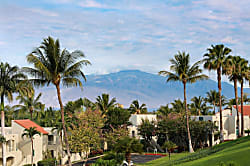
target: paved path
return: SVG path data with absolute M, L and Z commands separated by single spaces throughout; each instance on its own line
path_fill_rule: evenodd
M 153 155 L 141 155 L 133 154 L 131 157 L 131 158 L 133 162 L 133 163 L 137 164 L 136 163 L 140 164 L 138 163 L 144 163 L 157 159 L 162 157 L 163 156 Z M 96 158 L 88 160 L 87 164 L 92 163 L 94 163 L 100 156 L 97 158 Z M 84 162 L 81 162 L 73 164 L 73 166 L 82 166 Z
M 150 161 L 153 160 L 157 159 L 162 157 L 163 156 L 149 155 L 133 155 L 132 154 L 131 159 L 133 162 L 133 163 L 137 164 L 136 163 L 140 164 L 138 163 L 145 163 Z

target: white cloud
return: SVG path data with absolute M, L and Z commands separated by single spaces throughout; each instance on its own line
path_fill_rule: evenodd
M 106 7 L 101 4 L 93 0 L 86 0 L 84 1 L 80 3 L 79 2 L 79 6 L 89 8 L 104 8 Z
M 29 9 L 29 11 L 39 14 L 46 16 L 53 17 L 59 16 L 58 15 L 58 14 L 54 12 L 49 11 L 36 8 L 32 8 L 34 9 Z
M 220 41 L 223 43 L 231 44 L 235 44 L 239 42 L 238 41 L 233 39 L 232 36 L 228 36 L 224 38 Z

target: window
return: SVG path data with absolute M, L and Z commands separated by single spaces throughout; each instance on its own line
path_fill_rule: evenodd
M 53 145 L 54 143 L 54 136 L 52 135 L 48 135 L 48 143 L 49 145 Z
M 199 121 L 203 121 L 203 117 L 199 117 Z
M 133 129 L 132 133 L 132 137 L 135 137 L 135 131 Z

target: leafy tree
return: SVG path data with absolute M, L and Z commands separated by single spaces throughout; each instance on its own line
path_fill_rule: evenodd
M 45 84 L 49 85 L 51 83 L 56 87 L 58 99 L 61 111 L 61 118 L 65 137 L 64 138 L 67 150 L 68 160 L 69 165 L 71 166 L 71 162 L 70 157 L 71 157 L 69 148 L 67 131 L 65 126 L 64 109 L 61 97 L 61 93 L 60 86 L 61 82 L 65 86 L 69 87 L 70 86 L 78 86 L 82 87 L 82 83 L 80 77 L 84 78 L 85 81 L 86 79 L 84 74 L 81 70 L 83 66 L 91 64 L 88 60 L 83 59 L 79 60 L 81 58 L 85 58 L 85 55 L 80 51 L 75 51 L 71 53 L 65 49 L 61 50 L 60 45 L 58 38 L 56 41 L 51 37 L 47 37 L 49 38 L 44 39 L 40 47 L 36 48 L 32 53 L 27 56 L 28 63 L 33 64 L 35 68 L 26 67 L 23 69 L 33 77 L 30 79 L 35 85 L 40 86 L 44 86 Z
M 170 66 L 170 70 L 174 72 L 162 71 L 160 71 L 159 74 L 161 75 L 168 76 L 167 81 L 167 82 L 172 81 L 179 81 L 183 83 L 184 91 L 185 115 L 186 114 L 187 133 L 189 142 L 189 151 L 192 152 L 193 152 L 190 133 L 189 128 L 189 119 L 187 102 L 186 93 L 186 84 L 189 83 L 193 83 L 199 80 L 207 79 L 208 78 L 206 75 L 202 74 L 201 75 L 202 71 L 199 67 L 199 66 L 201 63 L 201 61 L 196 62 L 196 63 L 191 66 L 190 63 L 190 56 L 184 52 L 177 52 L 179 53 L 174 56 L 174 59 L 171 59 L 170 61 L 172 65 Z
M 234 82 L 235 100 L 238 101 L 238 88 L 237 84 L 239 80 L 240 82 L 241 76 L 241 71 L 242 67 L 247 66 L 248 64 L 248 62 L 240 57 L 241 56 L 228 56 L 225 61 L 224 64 L 225 67 L 223 71 L 226 75 L 228 75 L 229 80 Z M 240 130 L 239 125 L 239 111 L 238 102 L 236 102 L 236 106 L 237 116 L 236 127 L 237 125 L 238 130 Z M 241 135 L 240 131 L 238 136 L 242 136 Z
M 220 121 L 220 141 L 223 142 L 224 142 L 223 130 L 222 119 L 222 105 L 221 90 L 222 92 L 221 83 L 222 70 L 224 67 L 224 63 L 226 59 L 227 55 L 229 55 L 231 51 L 232 50 L 226 47 L 222 44 L 218 45 L 212 45 L 210 49 L 209 47 L 207 50 L 209 52 L 205 54 L 204 57 L 204 68 L 210 70 L 208 71 L 215 70 L 217 71 L 217 76 L 219 95 L 219 103 Z
M 110 108 L 106 113 L 105 119 L 106 118 L 105 124 L 106 128 L 110 128 L 111 125 L 113 127 L 116 128 L 124 126 L 127 126 L 131 124 L 129 121 L 130 116 L 131 116 L 130 112 L 126 109 L 125 109 L 118 107 L 113 107 L 115 108 Z
M 131 158 L 131 153 L 139 153 L 137 152 L 141 153 L 143 149 L 142 150 L 143 145 L 139 142 L 140 141 L 134 138 L 131 138 L 127 136 L 128 137 L 124 137 L 119 140 L 115 146 L 114 151 L 118 153 L 125 153 L 125 156 L 126 160 L 129 164 L 130 166 Z
M 33 165 L 34 150 L 33 144 L 34 136 L 37 135 L 41 135 L 41 133 L 36 130 L 36 127 L 30 127 L 29 129 L 25 129 L 23 135 L 22 133 L 22 137 L 26 136 L 26 137 L 30 138 L 31 142 L 31 154 L 32 152 L 31 157 L 32 155 L 31 160 L 31 164 Z
M 144 103 L 140 105 L 138 100 L 134 100 L 130 106 L 129 109 L 130 110 L 132 114 L 143 114 L 147 113 L 146 103 L 145 105 Z
M 5 135 L 5 129 L 4 131 L 5 125 L 5 121 L 4 116 L 5 118 L 4 112 L 5 105 L 4 107 L 4 101 L 5 97 L 9 100 L 7 101 L 12 101 L 13 99 L 12 93 L 16 92 L 17 90 L 17 84 L 21 82 L 19 81 L 26 79 L 26 76 L 21 72 L 17 66 L 11 66 L 7 63 L 2 63 L 1 61 L 0 68 L 0 87 L 1 105 L 1 132 L 4 137 Z M 2 145 L 2 146 L 3 166 L 6 166 L 5 147 L 4 142 Z
M 177 148 L 177 145 L 170 141 L 166 141 L 163 146 L 163 148 L 165 148 L 167 152 L 168 150 L 169 156 L 169 161 L 170 159 L 171 151 L 176 148 Z
M 96 101 L 97 106 L 101 111 L 104 116 L 108 111 L 110 109 L 116 106 L 116 98 L 111 98 L 113 99 L 109 100 L 109 94 L 102 94 L 102 95 L 97 97 L 96 99 L 97 103 Z
M 108 149 L 112 150 L 114 147 L 114 146 L 118 141 L 120 139 L 123 137 L 128 136 L 128 134 L 129 134 L 126 126 L 119 127 L 115 128 L 111 126 L 109 130 L 105 132 L 104 131 L 105 141 L 107 141 Z
M 150 121 L 147 119 L 144 120 L 143 118 L 142 121 L 140 125 L 139 124 L 138 129 L 139 135 L 140 135 L 144 138 L 147 143 L 149 143 L 152 139 L 153 135 L 154 137 L 156 133 L 156 122 L 152 121 Z
M 97 110 L 96 111 L 86 110 L 85 112 L 80 114 L 79 117 L 79 123 L 80 123 L 78 127 L 73 127 L 73 130 L 71 130 L 71 134 L 69 138 L 70 148 L 73 152 L 83 153 L 83 151 L 86 155 L 86 159 L 85 163 L 87 162 L 89 149 L 90 150 L 91 150 L 99 148 L 101 143 L 101 130 L 104 125 L 103 123 L 103 119 L 101 115 L 101 112 Z

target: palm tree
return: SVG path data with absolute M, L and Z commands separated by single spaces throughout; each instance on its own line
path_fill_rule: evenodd
M 169 155 L 169 161 L 170 159 L 171 151 L 176 148 L 177 148 L 177 145 L 174 143 L 170 141 L 166 141 L 163 145 L 163 148 L 167 149 L 166 150 L 166 154 L 168 151 Z
M 190 56 L 184 52 L 179 52 L 173 57 L 175 58 L 170 60 L 171 64 L 170 69 L 171 71 L 172 69 L 173 73 L 168 71 L 160 71 L 159 74 L 161 75 L 168 76 L 167 81 L 167 82 L 172 81 L 179 81 L 183 83 L 184 89 L 184 99 L 185 107 L 186 121 L 188 137 L 189 147 L 189 152 L 193 152 L 192 144 L 191 139 L 189 127 L 189 119 L 187 103 L 186 90 L 186 84 L 189 83 L 193 83 L 199 80 L 207 79 L 208 78 L 206 75 L 202 74 L 201 75 L 202 71 L 199 67 L 199 66 L 201 63 L 201 61 L 196 62 L 196 63 L 191 66 L 190 63 Z
M 107 113 L 107 111 L 115 106 L 116 106 L 116 98 L 111 98 L 113 99 L 109 100 L 109 94 L 101 94 L 103 95 L 99 96 L 96 98 L 97 102 L 96 101 L 97 106 L 100 110 L 101 111 L 103 116 Z
M 127 162 L 128 162 L 129 166 L 130 166 L 131 158 L 131 154 L 132 152 L 137 153 L 139 152 L 140 154 L 143 150 L 143 146 L 137 139 L 128 137 L 129 136 L 126 136 L 122 138 L 115 144 L 114 151 L 118 153 L 125 153 L 125 157 Z
M 16 100 L 19 100 L 19 105 L 14 106 L 19 109 L 24 111 L 29 110 L 30 114 L 31 121 L 32 119 L 33 121 L 33 113 L 34 111 L 38 111 L 42 109 L 44 106 L 45 105 L 40 102 L 39 101 L 41 97 L 42 93 L 39 93 L 37 97 L 35 97 L 35 94 L 33 90 L 31 93 L 19 93 L 19 94 L 16 98 Z M 20 104 L 24 103 L 23 104 L 23 105 Z
M 235 100 L 236 101 L 238 101 L 238 88 L 237 84 L 241 79 L 241 69 L 244 65 L 247 66 L 247 61 L 246 61 L 239 56 L 229 56 L 225 59 L 227 60 L 224 62 L 225 69 L 224 67 L 223 72 L 224 73 L 227 75 L 228 75 L 229 80 L 234 82 Z M 238 130 L 239 131 L 240 130 L 239 125 L 239 111 L 238 102 L 236 102 L 237 119 L 236 123 L 236 127 Z M 241 135 L 241 134 L 242 133 L 238 132 L 238 137 L 242 136 Z
M 241 135 L 244 136 L 244 101 L 247 100 L 247 96 L 244 92 L 244 82 L 245 80 L 249 80 L 250 73 L 250 69 L 248 65 L 248 61 L 242 58 L 243 63 L 242 61 L 240 68 L 241 69 L 240 74 L 240 79 L 239 79 L 241 86 L 241 100 L 240 98 L 241 104 Z
M 72 86 L 78 86 L 82 87 L 82 83 L 79 77 L 83 77 L 86 82 L 86 78 L 84 74 L 81 69 L 84 65 L 88 65 L 91 63 L 87 60 L 83 59 L 79 60 L 79 58 L 83 58 L 86 56 L 80 51 L 75 51 L 71 53 L 65 49 L 61 50 L 60 48 L 60 44 L 58 39 L 55 41 L 52 37 L 48 37 L 42 42 L 41 46 L 37 48 L 31 53 L 27 56 L 27 60 L 29 63 L 34 65 L 34 68 L 26 67 L 22 69 L 30 74 L 33 78 L 29 80 L 32 81 L 34 85 L 39 86 L 44 86 L 45 84 L 49 85 L 51 83 L 56 87 L 58 99 L 60 107 L 61 112 L 61 116 L 63 127 L 65 142 L 67 149 L 68 161 L 70 166 L 71 166 L 70 151 L 68 141 L 67 131 L 65 126 L 64 113 L 64 109 L 61 97 L 60 83 L 67 87 Z
M 34 147 L 33 142 L 35 134 L 36 135 L 41 135 L 41 133 L 36 130 L 36 127 L 30 127 L 29 129 L 25 129 L 23 135 L 22 133 L 22 137 L 26 136 L 26 137 L 30 138 L 31 142 L 31 151 L 32 155 L 31 153 L 32 158 L 31 156 L 31 162 L 32 166 L 33 166 L 33 161 L 34 153 L 34 149 L 33 145 Z
M 147 113 L 146 103 L 145 105 L 144 103 L 140 105 L 138 100 L 134 100 L 130 106 L 129 109 L 133 115 L 134 113 L 138 114 L 142 114 Z
M 168 103 L 166 106 L 160 106 L 160 107 L 156 112 L 156 113 L 160 118 L 164 118 L 168 116 L 172 111 L 171 107 L 170 109 Z
M 207 95 L 205 99 L 205 101 L 209 103 L 209 104 L 213 106 L 213 114 L 215 114 L 215 110 L 216 104 L 219 100 L 219 93 L 214 90 L 210 90 L 210 91 L 206 93 Z
M 222 92 L 221 83 L 222 69 L 227 55 L 229 55 L 231 51 L 232 50 L 226 47 L 222 44 L 218 45 L 212 45 L 210 49 L 209 47 L 207 50 L 209 52 L 205 54 L 204 57 L 204 68 L 209 70 L 216 70 L 217 72 L 217 76 L 219 95 L 219 103 L 220 121 L 220 142 L 224 142 L 223 130 L 222 113 L 222 107 L 221 90 Z
M 175 101 L 171 103 L 173 112 L 182 113 L 185 111 L 185 102 L 181 101 L 183 100 L 177 99 L 175 100 L 173 100 Z M 189 109 L 189 104 L 187 106 Z
M 22 73 L 20 71 L 18 67 L 16 66 L 11 66 L 7 63 L 2 63 L 1 61 L 0 68 L 0 87 L 1 105 L 1 132 L 3 136 L 5 136 L 5 132 L 4 130 L 5 126 L 5 122 L 4 107 L 5 109 L 4 102 L 4 97 L 5 97 L 9 100 L 7 101 L 12 101 L 13 99 L 12 93 L 16 92 L 17 90 L 16 85 L 22 80 L 26 78 L 26 76 Z M 5 149 L 4 142 L 2 145 L 2 146 L 3 166 L 7 165 L 6 164 Z
M 194 96 L 196 97 L 194 97 L 190 100 L 194 103 L 191 104 L 191 110 L 200 116 L 201 114 L 203 115 L 207 115 L 208 113 L 208 109 L 209 111 L 210 107 L 208 107 L 206 103 L 204 98 L 200 96 L 198 97 Z

